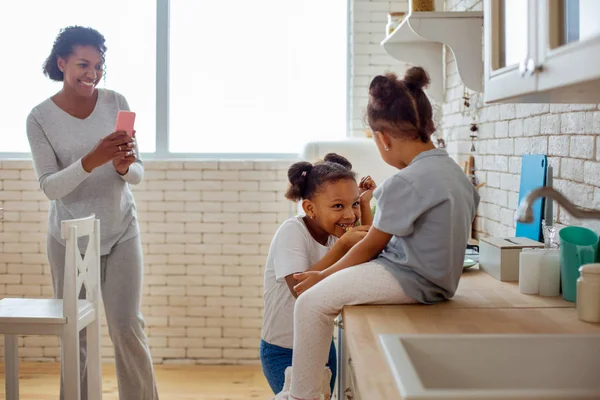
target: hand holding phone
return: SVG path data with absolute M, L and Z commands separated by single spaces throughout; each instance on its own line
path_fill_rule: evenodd
M 135 112 L 120 110 L 117 116 L 115 128 L 115 131 L 125 131 L 129 136 L 133 136 L 134 128 L 135 116 L 136 116 Z

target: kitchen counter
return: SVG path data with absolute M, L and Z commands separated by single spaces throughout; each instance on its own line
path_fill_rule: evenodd
M 451 300 L 437 305 L 373 306 L 355 306 L 343 308 L 343 324 L 344 346 L 350 359 L 351 378 L 355 398 L 366 400 L 381 400 L 401 399 L 387 362 L 379 344 L 378 335 L 388 333 L 580 333 L 600 333 L 600 324 L 590 324 L 578 320 L 574 303 L 566 302 L 560 297 L 552 298 L 519 294 L 518 283 L 501 282 L 480 271 L 476 267 L 464 273 L 455 297 Z

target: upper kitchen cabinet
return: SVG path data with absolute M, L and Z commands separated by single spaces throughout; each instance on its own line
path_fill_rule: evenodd
M 484 0 L 484 101 L 489 102 L 512 99 L 518 96 L 528 95 L 535 92 L 537 88 L 537 74 L 526 74 L 528 56 L 536 54 L 537 45 L 535 41 L 536 33 L 534 28 L 536 16 L 535 9 L 537 0 Z
M 484 0 L 484 98 L 486 102 L 561 103 L 600 103 L 600 0 Z

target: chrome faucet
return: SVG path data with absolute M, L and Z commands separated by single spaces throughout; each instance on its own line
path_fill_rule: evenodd
M 600 210 L 584 210 L 576 206 L 571 202 L 562 194 L 560 192 L 549 186 L 545 186 L 543 187 L 539 187 L 530 192 L 519 206 L 517 213 L 517 221 L 524 223 L 529 223 L 533 222 L 533 217 L 532 206 L 535 200 L 541 197 L 551 198 L 564 208 L 569 214 L 579 219 L 600 219 Z

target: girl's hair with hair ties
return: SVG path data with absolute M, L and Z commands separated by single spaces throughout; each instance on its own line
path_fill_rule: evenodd
M 432 118 L 433 114 L 431 103 L 423 90 L 430 82 L 429 76 L 422 67 L 412 67 L 406 73 L 403 79 L 398 79 L 397 75 L 392 73 L 376 76 L 372 81 L 369 88 L 369 99 L 367 109 L 367 118 L 370 128 L 374 131 L 386 132 L 395 137 L 399 138 L 418 139 L 427 144 L 435 130 L 434 123 Z
M 352 169 L 352 164 L 344 157 L 335 153 L 330 153 L 325 156 L 323 160 L 313 164 L 309 162 L 303 161 L 292 164 L 288 170 L 288 175 L 289 185 L 285 195 L 286 198 L 292 201 L 299 201 L 305 199 L 309 199 L 316 193 L 317 193 L 323 184 L 330 183 L 345 179 L 350 179 L 356 181 L 356 176 Z

